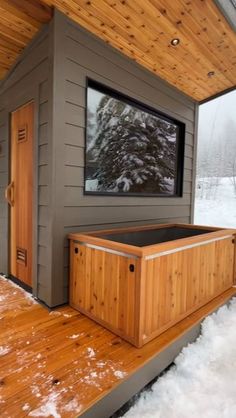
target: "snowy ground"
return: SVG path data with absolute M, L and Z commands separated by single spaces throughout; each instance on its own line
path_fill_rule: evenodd
M 151 390 L 143 393 L 137 402 L 123 417 L 130 418 L 198 418 L 202 417 L 207 418 L 236 418 L 236 386 L 235 382 L 236 366 L 236 330 L 235 326 L 236 320 L 236 297 L 230 301 L 230 306 L 224 306 L 215 313 L 205 319 L 202 325 L 202 331 L 201 335 L 196 342 L 191 344 L 182 351 L 175 361 L 175 365 L 152 386 Z
M 231 178 L 219 178 L 219 184 L 209 179 L 202 179 L 198 181 L 198 186 L 196 192 L 194 224 L 200 224 L 224 227 L 236 227 L 236 195 L 235 195 Z

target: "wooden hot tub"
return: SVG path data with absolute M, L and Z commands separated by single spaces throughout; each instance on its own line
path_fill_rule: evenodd
M 136 346 L 140 347 L 194 311 L 231 287 L 235 281 L 235 240 L 236 230 L 230 229 L 221 229 L 179 224 L 167 224 L 83 233 L 70 234 L 70 305 Z

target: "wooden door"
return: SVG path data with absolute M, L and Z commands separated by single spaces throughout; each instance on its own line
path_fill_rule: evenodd
M 32 102 L 12 112 L 11 119 L 11 182 L 6 191 L 6 196 L 11 206 L 10 239 L 10 273 L 24 283 L 31 287 L 32 285 L 32 209 L 33 175 L 33 146 L 34 124 L 34 105 Z

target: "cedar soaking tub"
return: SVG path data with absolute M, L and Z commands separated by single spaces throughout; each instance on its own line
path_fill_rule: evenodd
M 117 229 L 95 232 L 70 234 L 70 305 L 136 346 L 140 347 L 154 338 L 164 331 L 226 290 L 233 286 L 235 279 L 235 238 L 236 230 L 184 225 L 167 224 Z

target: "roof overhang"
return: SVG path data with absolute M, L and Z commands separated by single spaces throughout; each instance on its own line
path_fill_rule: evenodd
M 196 101 L 200 103 L 234 89 L 236 85 L 236 0 L 90 0 L 1 0 L 0 5 L 0 78 L 4 78 L 15 63 L 17 58 L 44 23 L 49 22 L 53 15 L 53 8 L 56 7 L 70 18 L 124 54 L 161 78 Z

